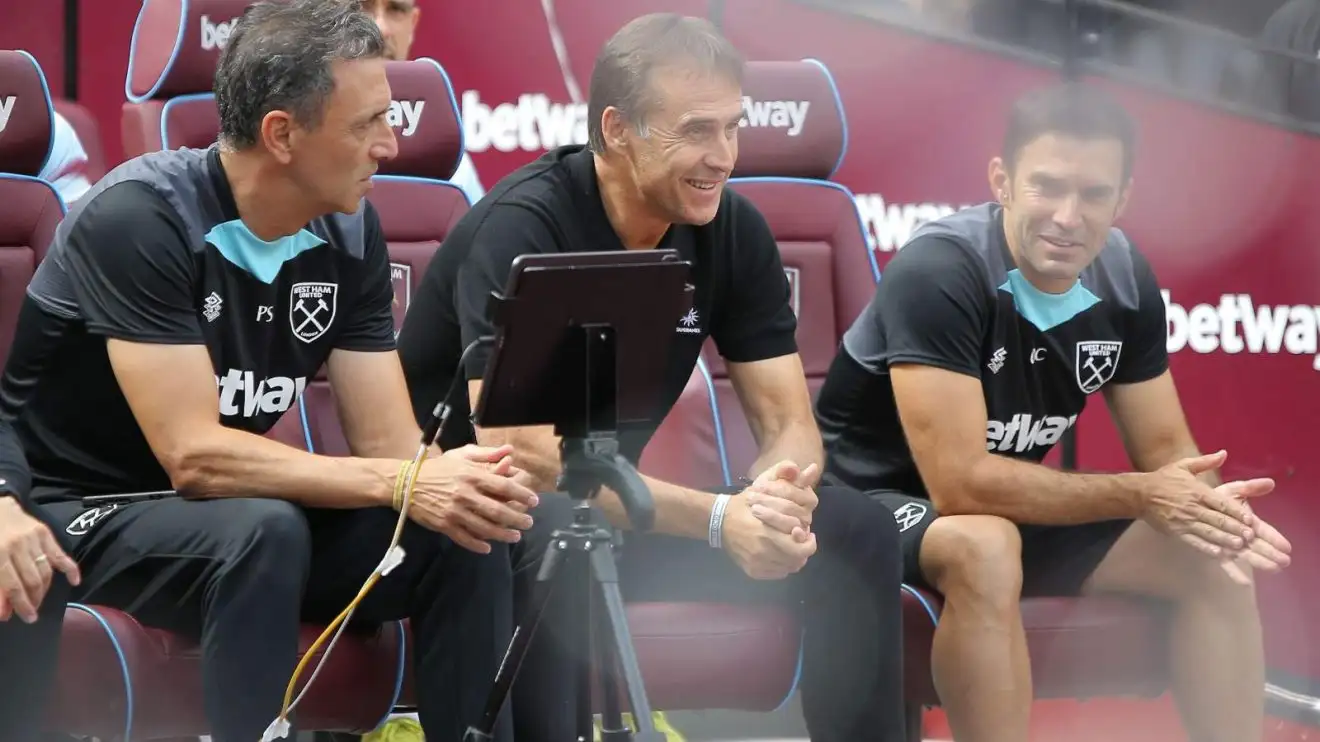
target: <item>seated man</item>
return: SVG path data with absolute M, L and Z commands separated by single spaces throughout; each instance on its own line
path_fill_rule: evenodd
M 0 739 L 16 742 L 37 742 L 47 696 L 54 678 L 63 618 L 71 586 L 80 583 L 80 572 L 53 532 L 49 516 L 33 508 L 29 498 L 31 477 L 18 440 L 8 421 L 0 418 L 0 653 L 6 669 L 0 676 Z
M 495 331 L 486 309 L 489 292 L 503 289 L 514 258 L 525 253 L 672 248 L 694 264 L 695 304 L 687 319 L 674 317 L 677 334 L 665 364 L 667 381 L 656 402 L 661 417 L 669 411 L 692 374 L 705 338 L 713 336 L 761 448 L 744 495 L 718 496 L 647 478 L 656 505 L 655 533 L 629 538 L 621 560 L 620 585 L 627 600 L 800 600 L 805 624 L 803 699 L 808 728 L 815 742 L 862 742 L 903 740 L 898 534 L 889 513 L 854 490 L 836 486 L 813 490 L 823 453 L 795 340 L 796 322 L 777 246 L 764 218 L 749 201 L 725 187 L 737 155 L 743 61 L 735 49 L 705 20 L 656 13 L 630 22 L 607 43 L 591 73 L 590 145 L 560 147 L 508 176 L 458 223 L 427 270 L 400 333 L 400 352 L 417 416 L 424 416 L 446 392 L 455 373 L 466 373 L 470 392 L 451 419 L 467 420 L 467 402 L 477 399 L 488 352 L 475 351 L 463 371 L 456 369 L 466 344 Z M 513 708 L 519 742 L 570 740 L 574 734 L 574 678 L 557 633 L 571 630 L 547 613 L 515 688 Z M 474 431 L 456 426 L 447 443 L 513 444 L 517 464 L 552 489 L 560 469 L 557 439 L 549 427 Z M 551 530 L 566 523 L 538 513 L 536 531 L 514 549 L 522 597 L 535 583 L 536 570 L 518 568 L 540 557 Z M 621 431 L 621 452 L 635 464 L 654 429 Z M 605 492 L 598 502 L 613 525 L 627 528 L 627 515 L 614 493 Z
M 386 119 L 391 98 L 381 33 L 354 0 L 299 0 L 258 2 L 238 21 L 218 64 L 215 89 L 221 124 L 218 146 L 159 152 L 134 159 L 97 184 L 67 216 L 28 290 L 0 388 L 0 414 L 14 417 L 33 472 L 33 498 L 70 539 L 84 578 L 73 599 L 123 608 L 145 623 L 200 637 L 205 708 L 216 742 L 253 742 L 276 716 L 296 659 L 300 619 L 328 620 L 348 605 L 383 556 L 396 526 L 394 486 L 421 440 L 396 356 L 388 257 L 376 212 L 363 200 L 379 162 L 394 156 L 398 147 Z M 507 451 L 473 448 L 431 457 L 422 467 L 401 541 L 408 557 L 362 601 L 354 618 L 368 624 L 411 618 L 421 719 L 435 739 L 456 739 L 481 716 L 485 688 L 470 679 L 493 676 L 511 631 L 512 577 L 507 552 L 490 544 L 517 540 L 536 495 L 511 479 Z M 335 388 L 352 457 L 317 456 L 263 437 L 324 364 Z M 171 489 L 181 496 L 84 509 L 81 496 Z
M 1164 304 L 1151 266 L 1114 223 L 1129 198 L 1135 125 L 1116 103 L 1081 88 L 1063 86 L 1032 93 L 1015 104 L 1000 157 L 990 162 L 990 185 L 998 200 L 924 225 L 888 265 L 871 304 L 849 329 L 818 399 L 818 415 L 827 448 L 827 475 L 868 491 L 894 511 L 904 543 L 907 582 L 925 582 L 946 597 L 932 649 L 933 678 L 957 740 L 1025 742 L 1033 690 L 1018 597 L 1121 591 L 1173 601 L 1172 660 L 1175 691 L 1190 737 L 1199 741 L 1260 739 L 1264 651 L 1249 570 L 1278 570 L 1288 563 L 1289 544 L 1242 501 L 1271 491 L 1273 481 L 1219 482 L 1225 452 L 1201 455 L 1188 430 L 1168 366 Z M 1137 474 L 1083 474 L 1058 471 L 1040 464 L 1096 392 L 1104 392 Z
M 51 183 L 65 204 L 71 206 L 86 194 L 91 187 L 87 175 L 88 155 L 73 125 L 56 110 L 53 115 L 52 149 L 46 163 L 38 177 Z

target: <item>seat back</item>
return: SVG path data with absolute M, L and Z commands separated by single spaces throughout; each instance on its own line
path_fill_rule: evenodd
M 0 305 L 0 366 L 5 362 L 12 343 L 18 314 L 28 285 L 38 263 L 42 260 L 66 209 L 52 185 L 38 178 L 50 154 L 54 124 L 52 101 L 44 75 L 35 59 L 28 52 L 0 50 L 0 205 Z
M 107 172 L 104 146 L 98 122 L 88 109 L 72 100 L 58 99 L 54 101 L 54 110 L 66 119 L 76 134 L 88 158 L 82 171 L 88 182 L 94 184 Z
M 739 134 L 740 153 L 730 187 L 751 200 L 764 215 L 778 244 L 799 326 L 796 338 L 812 392 L 819 388 L 843 332 L 872 296 L 878 275 L 851 192 L 828 179 L 842 162 L 847 142 L 847 125 L 838 92 L 826 67 L 813 60 L 795 62 L 750 62 L 743 86 L 745 120 Z M 697 487 L 727 486 L 747 473 L 758 452 L 725 366 L 712 343 L 707 343 L 700 363 L 683 394 L 650 443 L 640 466 L 644 472 Z
M 122 111 L 122 135 L 126 159 L 148 152 L 183 147 L 206 147 L 214 141 L 220 127 L 212 93 L 214 73 L 220 52 L 226 44 L 233 25 L 252 0 L 144 0 L 134 28 L 125 85 L 126 102 Z
M 434 59 L 423 58 L 411 61 L 389 63 L 387 70 L 392 96 L 389 118 L 397 137 L 399 152 L 395 158 L 382 164 L 367 198 L 378 212 L 391 259 L 391 276 L 394 286 L 396 334 L 410 303 L 411 295 L 444 238 L 470 207 L 463 190 L 448 180 L 458 167 L 464 148 L 457 103 L 448 75 Z M 336 413 L 333 392 L 322 374 L 308 386 L 299 410 L 305 416 L 309 449 L 327 455 L 346 455 L 350 453 Z
M 764 216 L 778 245 L 798 322 L 797 344 L 812 397 L 822 384 L 843 333 L 871 299 L 879 276 L 852 193 L 829 179 L 844 160 L 848 139 L 847 123 L 837 88 L 826 66 L 814 60 L 749 63 L 743 92 L 748 124 L 740 132 L 740 154 L 730 187 L 750 200 Z M 711 372 L 715 415 L 721 427 L 725 465 L 733 477 L 745 476 L 759 452 L 722 359 L 709 342 L 704 353 Z

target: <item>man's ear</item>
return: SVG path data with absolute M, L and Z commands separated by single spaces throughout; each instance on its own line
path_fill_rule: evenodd
M 988 165 L 988 180 L 993 198 L 1002 205 L 1008 206 L 1012 189 L 1011 178 L 1001 157 L 994 157 Z
M 274 110 L 267 113 L 262 119 L 259 132 L 259 138 L 267 150 L 282 164 L 288 164 L 292 157 L 292 140 L 295 126 L 291 116 L 288 112 L 281 110 Z
M 621 110 L 610 105 L 602 112 L 601 129 L 603 137 L 607 150 L 627 148 L 627 131 L 630 125 L 627 119 Z
M 1114 221 L 1118 221 L 1123 215 L 1129 202 L 1134 179 L 1129 178 L 1120 191 L 1118 201 L 1115 212 Z

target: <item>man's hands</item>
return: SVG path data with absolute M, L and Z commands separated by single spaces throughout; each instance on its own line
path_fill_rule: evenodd
M 1207 556 L 1219 559 L 1230 578 L 1242 584 L 1250 584 L 1251 579 L 1238 563 L 1275 573 L 1290 564 L 1291 544 L 1275 529 L 1252 512 L 1246 500 L 1271 493 L 1275 485 L 1273 479 L 1263 478 L 1228 482 L 1213 488 L 1196 476 L 1220 468 L 1226 459 L 1226 452 L 1220 452 L 1177 461 L 1154 472 L 1150 489 L 1145 494 L 1145 520 L 1158 530 L 1175 537 Z
M 13 498 L 0 496 L 0 623 L 15 615 L 28 624 L 37 621 L 39 607 L 50 587 L 54 569 L 63 572 L 73 586 L 80 583 L 80 572 L 76 563 L 63 551 L 46 525 L 24 512 Z
M 469 445 L 424 461 L 417 479 L 408 513 L 410 518 L 428 529 L 445 534 L 457 544 L 476 553 L 486 554 L 491 551 L 490 541 L 513 543 L 521 539 L 521 531 L 532 527 L 532 517 L 526 513 L 539 502 L 537 495 L 517 480 L 518 472 L 512 465 L 512 446 L 489 448 Z
M 810 530 L 812 515 L 817 504 L 816 494 L 805 482 L 815 482 L 817 466 L 813 464 L 801 471 L 794 463 L 785 461 L 767 469 L 741 494 L 730 498 L 724 514 L 722 540 L 725 549 L 746 574 L 754 579 L 781 579 L 800 570 L 817 548 L 815 537 Z

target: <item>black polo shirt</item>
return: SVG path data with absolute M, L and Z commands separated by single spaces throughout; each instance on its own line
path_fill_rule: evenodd
M 0 381 L 0 419 L 12 420 L 30 464 L 33 485 L 45 488 L 44 498 L 171 488 L 169 477 L 155 456 L 123 394 L 107 354 L 108 338 L 148 344 L 204 346 L 209 354 L 215 376 L 219 421 L 227 427 L 256 434 L 266 434 L 292 406 L 333 350 L 388 351 L 394 348 L 392 294 L 386 245 L 374 209 L 365 202 L 354 214 L 332 214 L 315 219 L 297 233 L 268 243 L 250 232 L 241 220 L 216 147 L 155 152 L 126 162 L 101 180 L 66 216 L 27 290 L 8 361 Z M 154 372 L 164 376 L 175 371 L 162 367 Z
M 986 203 L 925 224 L 888 264 L 872 301 L 846 333 L 817 400 L 817 416 L 827 452 L 827 471 L 860 490 L 893 489 L 924 497 L 927 493 L 905 439 L 888 370 L 894 363 L 934 366 L 981 380 L 987 412 L 986 448 L 996 454 L 1039 463 L 1076 422 L 1090 397 L 1109 384 L 1133 384 L 1155 378 L 1168 369 L 1164 302 L 1154 273 L 1142 254 L 1119 229 L 1111 229 L 1104 248 L 1067 293 L 1049 295 L 1033 287 L 1016 267 L 1003 233 L 1002 208 Z
M 476 338 L 495 334 L 487 311 L 490 292 L 503 291 L 513 260 L 521 254 L 625 250 L 607 217 L 599 191 L 592 154 L 580 144 L 555 149 L 506 177 L 457 224 L 431 262 L 411 304 L 397 341 L 417 420 L 423 421 L 450 387 L 464 348 Z M 668 372 L 657 402 L 660 420 L 673 407 L 693 371 L 705 338 L 712 337 L 722 357 L 733 362 L 752 362 L 796 353 L 796 319 L 790 304 L 790 292 L 776 244 L 764 218 L 749 201 L 725 187 L 716 218 L 704 226 L 672 225 L 657 247 L 675 250 L 693 266 L 691 276 L 695 289 L 693 311 L 674 319 L 676 337 L 665 362 Z M 445 449 L 476 441 L 464 392 L 440 441 Z M 635 463 L 655 428 L 620 431 L 621 452 Z M 482 378 L 489 354 L 485 349 L 474 352 L 465 372 L 468 379 Z

